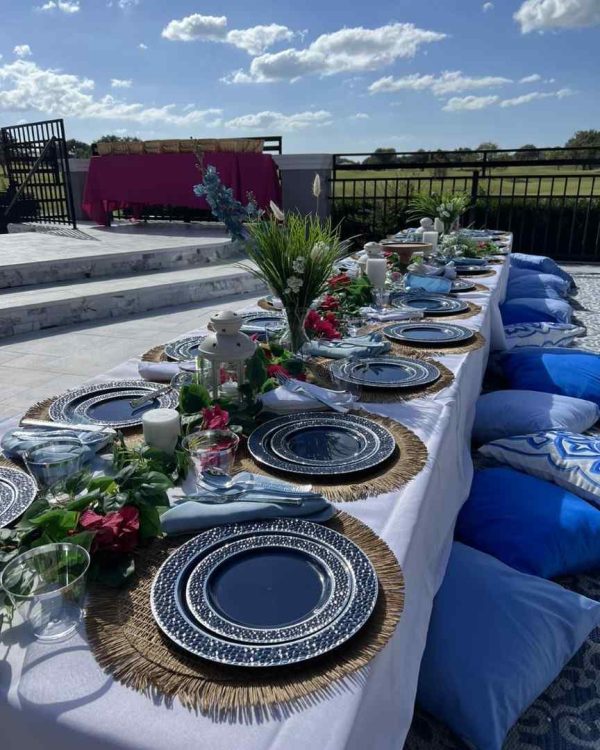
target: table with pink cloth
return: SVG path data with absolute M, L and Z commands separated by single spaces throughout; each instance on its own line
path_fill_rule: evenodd
M 120 209 L 131 209 L 135 215 L 139 215 L 145 206 L 171 206 L 209 210 L 206 201 L 194 195 L 193 186 L 200 183 L 202 179 L 198 164 L 198 156 L 193 153 L 174 153 L 170 154 L 131 154 L 98 156 L 91 159 L 82 203 L 83 211 L 98 224 L 109 225 L 111 212 Z M 214 166 L 226 186 L 232 188 L 235 198 L 245 204 L 248 192 L 252 192 L 260 208 L 267 208 L 271 200 L 281 205 L 281 188 L 276 165 L 271 155 L 258 153 L 208 152 L 203 155 L 203 167 Z

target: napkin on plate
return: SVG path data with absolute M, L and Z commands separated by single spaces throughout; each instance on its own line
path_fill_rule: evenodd
M 339 359 L 353 356 L 356 357 L 363 357 L 378 356 L 390 350 L 391 344 L 379 335 L 375 334 L 370 336 L 359 336 L 330 341 L 322 339 L 316 339 L 311 341 L 304 345 L 302 350 L 304 354 L 335 359 Z
M 418 264 L 411 264 L 408 268 L 409 273 L 423 277 L 443 277 L 452 280 L 456 278 L 457 274 L 455 265 L 451 262 L 450 262 L 445 265 L 439 266 L 422 263 Z
M 453 260 L 454 264 L 459 266 L 464 265 L 468 266 L 471 265 L 487 265 L 487 258 L 478 258 L 458 257 L 454 257 Z
M 20 458 L 28 451 L 43 443 L 68 440 L 79 440 L 80 446 L 75 445 L 65 451 L 69 453 L 68 457 L 81 455 L 85 463 L 91 459 L 97 451 L 105 447 L 110 438 L 105 435 L 91 432 L 80 432 L 72 430 L 37 429 L 38 428 L 16 428 L 7 432 L 2 438 L 1 447 L 5 456 L 9 458 Z M 53 458 L 57 459 L 57 454 L 53 454 Z
M 318 410 L 326 410 L 327 406 L 319 401 L 303 393 L 289 391 L 281 386 L 260 396 L 264 411 L 273 412 L 279 414 Z M 340 406 L 351 408 L 357 397 L 347 392 L 335 391 L 311 384 L 301 383 L 308 393 L 316 393 L 320 396 Z
M 378 310 L 375 308 L 369 307 L 365 307 L 360 310 L 361 315 L 371 320 L 376 320 L 382 322 L 404 320 L 416 320 L 424 317 L 423 312 L 412 308 L 410 309 L 406 308 L 406 309 L 397 308 L 388 310 Z
M 145 380 L 155 382 L 170 382 L 172 378 L 180 372 L 180 362 L 151 362 L 143 361 L 138 364 L 138 371 L 140 376 Z
M 301 505 L 285 505 L 274 503 L 270 500 L 251 502 L 244 501 L 219 504 L 212 504 L 193 501 L 185 501 L 167 510 L 161 517 L 161 530 L 169 535 L 191 533 L 215 526 L 231 523 L 286 517 L 299 518 L 316 522 L 325 522 L 335 514 L 335 508 L 323 497 L 304 500 Z
M 442 276 L 424 276 L 413 273 L 408 273 L 404 278 L 404 286 L 407 291 L 415 289 L 435 293 L 448 294 L 452 288 L 452 281 Z

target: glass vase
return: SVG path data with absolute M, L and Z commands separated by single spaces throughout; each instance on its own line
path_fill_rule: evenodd
M 294 354 L 301 355 L 303 346 L 308 343 L 309 339 L 305 329 L 305 322 L 308 312 L 308 308 L 300 308 L 293 306 L 285 308 L 287 323 L 287 330 L 284 336 L 284 340 Z

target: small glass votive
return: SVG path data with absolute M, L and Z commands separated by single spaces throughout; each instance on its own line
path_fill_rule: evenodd
M 65 479 L 81 470 L 89 453 L 78 438 L 62 438 L 41 443 L 25 452 L 23 458 L 27 469 L 41 487 L 49 487 L 57 482 Z
M 42 641 L 54 641 L 68 637 L 75 631 L 82 617 L 85 591 L 85 578 L 90 562 L 90 555 L 82 546 L 66 543 L 54 543 L 34 548 L 17 557 L 7 564 L 0 577 L 0 585 L 7 593 L 12 603 L 32 629 L 36 638 Z
M 183 439 L 182 446 L 189 456 L 197 478 L 208 469 L 218 469 L 230 475 L 234 463 L 236 451 L 239 444 L 239 437 L 230 430 L 224 429 L 222 430 L 200 430 L 192 433 Z
M 390 296 L 389 291 L 384 288 L 374 287 L 372 290 L 372 299 L 375 307 L 378 311 L 382 311 L 385 306 L 389 304 Z

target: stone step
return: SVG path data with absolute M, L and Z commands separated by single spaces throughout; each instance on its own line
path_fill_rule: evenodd
M 0 291 L 0 338 L 61 326 L 88 321 L 120 318 L 133 314 L 197 302 L 201 303 L 227 296 L 263 292 L 264 286 L 249 273 L 231 263 L 142 274 L 126 277 L 92 280 L 72 284 L 66 283 L 30 286 Z
M 194 268 L 233 261 L 243 257 L 239 247 L 227 238 L 218 236 L 204 237 L 177 238 L 137 235 L 117 238 L 110 242 L 91 241 L 31 232 L 4 235 L 0 251 L 0 290 L 42 284 L 121 276 L 139 273 Z

